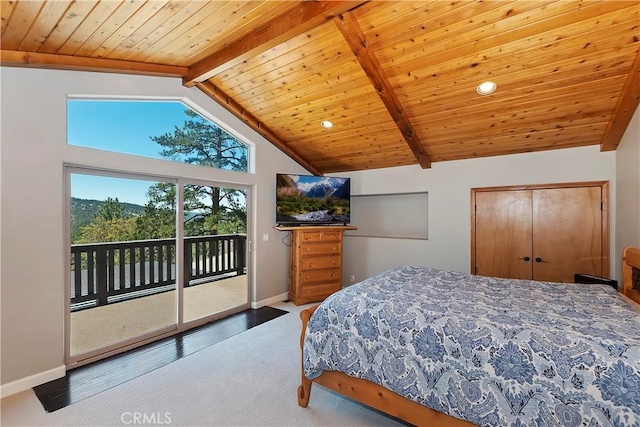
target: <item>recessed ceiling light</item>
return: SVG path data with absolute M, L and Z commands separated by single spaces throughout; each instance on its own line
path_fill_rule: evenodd
M 481 95 L 488 95 L 492 93 L 496 90 L 497 86 L 496 83 L 489 81 L 480 84 L 477 88 L 477 93 Z
M 324 120 L 321 122 L 321 126 L 327 129 L 330 129 L 334 126 L 332 122 L 328 120 Z

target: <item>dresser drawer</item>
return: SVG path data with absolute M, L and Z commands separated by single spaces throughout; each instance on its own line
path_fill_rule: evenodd
M 326 269 L 337 268 L 341 267 L 341 258 L 340 254 L 335 254 L 328 256 L 308 257 L 304 257 L 301 262 L 301 270 L 311 270 Z
M 322 241 L 340 241 L 341 239 L 341 233 L 337 231 L 323 231 L 322 234 Z
M 322 232 L 320 231 L 312 231 L 314 232 L 308 231 L 310 232 L 302 232 L 301 235 L 301 240 L 304 242 L 320 242 L 322 237 Z
M 341 254 L 341 245 L 339 241 L 334 243 L 306 243 L 302 245 L 301 250 L 301 256 L 315 255 Z
M 306 284 L 314 283 L 331 282 L 341 282 L 341 269 L 327 269 L 325 270 L 314 270 L 304 271 L 300 273 L 300 282 L 303 286 Z
M 341 239 L 341 233 L 337 231 L 302 231 L 302 242 L 325 242 L 334 241 L 339 242 Z
M 319 297 L 323 299 L 335 292 L 341 289 L 340 283 L 333 283 L 329 284 L 326 284 L 310 286 L 303 286 L 299 288 L 298 295 L 300 297 Z

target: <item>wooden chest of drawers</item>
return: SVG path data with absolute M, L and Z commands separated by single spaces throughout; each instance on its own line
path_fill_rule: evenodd
M 291 234 L 290 273 L 290 283 L 289 298 L 294 304 L 299 305 L 316 301 L 321 301 L 331 294 L 341 289 L 342 285 L 342 258 L 343 232 L 347 229 L 356 229 L 352 226 L 323 226 L 319 227 L 286 227 Z M 284 226 L 277 229 L 283 230 Z

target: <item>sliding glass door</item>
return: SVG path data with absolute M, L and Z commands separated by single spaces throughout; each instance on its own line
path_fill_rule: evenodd
M 70 297 L 69 354 L 73 359 L 85 355 L 89 356 L 118 344 L 122 345 L 153 334 L 177 329 L 177 305 L 175 288 L 176 268 L 176 240 L 175 183 L 71 173 L 70 178 L 71 189 L 70 210 L 71 237 L 69 293 Z M 147 199 L 148 189 L 158 187 L 173 189 L 174 198 L 163 205 L 153 206 Z
M 186 99 L 123 99 L 70 96 L 67 102 L 67 144 L 80 163 L 99 164 L 108 170 L 99 171 L 86 166 L 67 167 L 70 226 L 69 275 L 67 282 L 69 303 L 66 339 L 66 362 L 68 366 L 81 364 L 123 349 L 203 323 L 249 306 L 246 272 L 247 188 L 206 180 L 233 172 L 242 181 L 250 169 L 250 146 L 223 127 L 219 126 L 211 115 Z M 183 179 L 184 175 L 191 177 L 190 183 Z
M 187 184 L 183 186 L 184 202 L 183 206 L 185 254 L 184 322 L 188 322 L 227 311 L 236 307 L 248 305 L 248 287 L 246 271 L 246 239 L 247 221 L 246 194 L 245 190 L 206 185 Z
M 151 179 L 144 177 L 79 169 L 68 169 L 70 195 L 70 258 L 67 363 L 71 366 L 85 363 L 159 337 L 163 337 L 249 307 L 247 272 L 247 188 L 227 188 L 209 183 L 185 183 L 179 179 Z

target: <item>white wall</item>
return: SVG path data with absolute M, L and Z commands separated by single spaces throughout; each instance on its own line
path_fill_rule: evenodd
M 282 236 L 275 229 L 275 172 L 304 174 L 305 170 L 197 89 L 184 88 L 179 79 L 129 76 L 109 74 L 13 68 L 1 67 L 0 71 L 2 88 L 1 107 L 1 247 L 1 381 L 3 385 L 61 367 L 64 362 L 64 316 L 68 302 L 64 300 L 65 252 L 65 197 L 63 164 L 67 163 L 102 168 L 240 183 L 254 186 L 253 216 L 256 226 L 248 232 L 255 242 L 255 265 L 253 303 L 286 293 L 288 289 L 288 250 L 280 241 Z M 256 161 L 255 174 L 245 174 L 105 152 L 66 145 L 66 98 L 70 94 L 167 97 L 186 97 L 217 118 L 220 124 L 231 129 L 245 140 L 255 144 Z M 263 234 L 269 234 L 269 241 L 263 242 Z
M 633 246 L 640 247 L 640 107 L 635 113 L 616 151 L 616 182 L 618 207 L 616 220 L 617 224 L 616 248 L 619 255 L 626 246 Z M 618 277 L 620 277 L 621 265 L 617 266 Z
M 480 187 L 585 181 L 611 181 L 611 217 L 616 219 L 615 164 L 615 152 L 600 153 L 597 146 L 446 162 L 433 164 L 431 169 L 421 169 L 418 165 L 340 174 L 352 178 L 352 194 L 372 194 L 428 191 L 428 240 L 409 240 L 385 238 L 345 237 L 344 282 L 349 285 L 352 274 L 359 281 L 397 265 L 410 264 L 468 272 L 470 268 L 471 229 L 470 188 Z M 612 221 L 611 236 L 615 236 L 615 221 Z M 351 217 L 352 224 L 358 226 L 358 218 Z M 408 211 L 405 215 L 416 215 Z

